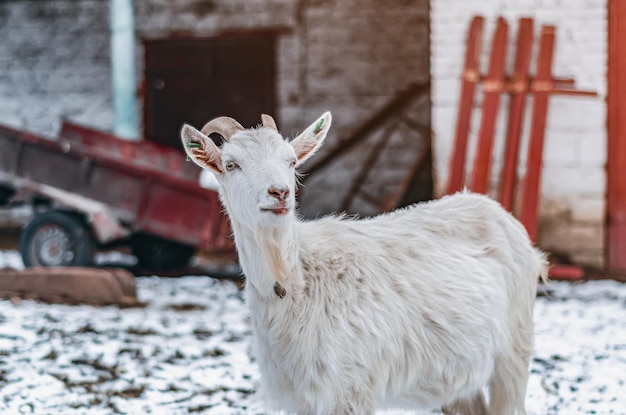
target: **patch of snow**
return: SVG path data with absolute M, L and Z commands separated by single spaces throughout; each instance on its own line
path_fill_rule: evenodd
M 95 264 L 100 266 L 108 264 L 115 264 L 115 266 L 131 267 L 137 265 L 138 261 L 134 255 L 129 254 L 119 251 L 103 251 L 101 252 L 97 252 L 94 256 L 94 260 Z
M 69 414 L 114 414 L 118 413 L 171 415 L 192 413 L 213 414 L 264 414 L 262 406 L 253 395 L 259 376 L 256 364 L 250 356 L 251 333 L 248 310 L 244 303 L 242 294 L 235 284 L 210 278 L 189 276 L 180 278 L 137 277 L 139 298 L 148 304 L 143 308 L 132 308 L 50 305 L 29 301 L 0 301 L 0 413 Z M 596 281 L 583 284 L 553 283 L 549 286 L 551 296 L 538 298 L 535 310 L 536 341 L 526 402 L 528 415 L 625 414 L 624 392 L 626 380 L 626 285 L 611 281 Z M 0 251 L 0 266 L 14 266 L 20 254 Z
M 250 331 L 241 294 L 234 284 L 205 277 L 187 277 L 176 279 L 138 278 L 139 299 L 149 304 L 144 308 L 131 308 L 49 305 L 26 300 L 16 303 L 0 300 L 0 413 L 19 413 L 27 409 L 32 413 L 60 414 L 99 413 L 186 414 L 193 411 L 226 414 L 249 413 L 254 402 L 251 396 L 258 375 L 248 356 Z
M 33 211 L 32 206 L 28 204 L 13 206 L 10 207 L 0 206 L 0 224 L 3 227 L 16 227 L 21 226 L 27 222 L 31 219 L 33 215 Z
M 24 269 L 24 264 L 21 256 L 19 252 L 15 251 L 4 251 L 0 250 L 0 269 L 4 268 L 8 268 L 20 270 Z
M 555 415 L 560 414 L 607 414 L 624 415 L 626 411 L 626 284 L 610 281 L 591 281 L 584 284 L 552 283 L 553 293 L 550 297 L 538 298 L 535 308 L 535 329 L 536 335 L 534 356 L 531 361 L 531 373 L 526 401 L 529 414 Z

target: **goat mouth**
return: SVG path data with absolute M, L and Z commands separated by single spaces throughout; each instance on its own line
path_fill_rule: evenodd
M 275 208 L 261 208 L 262 211 L 269 212 L 278 216 L 285 215 L 288 213 L 289 213 L 290 209 L 286 207 L 279 207 Z

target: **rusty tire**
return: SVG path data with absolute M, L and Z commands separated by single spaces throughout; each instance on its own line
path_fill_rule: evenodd
M 22 231 L 20 239 L 20 250 L 25 266 L 89 266 L 93 264 L 94 244 L 87 224 L 79 217 L 68 212 L 53 210 L 38 214 L 26 225 Z

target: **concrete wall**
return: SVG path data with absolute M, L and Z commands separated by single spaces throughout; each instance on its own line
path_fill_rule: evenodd
M 0 1 L 0 88 L 0 122 L 46 135 L 53 136 L 58 129 L 62 116 L 99 128 L 110 128 L 112 124 L 112 113 L 109 60 L 108 11 L 108 1 L 93 0 L 17 1 Z
M 446 182 L 457 111 L 466 32 L 472 15 L 483 15 L 486 19 L 484 43 L 489 46 L 497 17 L 502 15 L 511 23 L 508 63 L 509 71 L 513 61 L 513 39 L 517 29 L 517 18 L 526 16 L 535 18 L 537 38 L 541 24 L 556 25 L 557 31 L 553 73 L 558 76 L 571 76 L 576 80 L 577 88 L 598 91 L 598 98 L 556 96 L 550 99 L 543 166 L 539 234 L 539 243 L 541 247 L 568 255 L 573 261 L 593 265 L 603 265 L 606 171 L 606 108 L 607 34 L 606 3 L 600 1 L 578 0 L 431 0 L 431 38 L 432 110 L 435 150 L 435 171 L 437 178 L 437 189 L 441 192 Z M 497 142 L 494 170 L 497 174 L 501 166 L 507 99 L 501 105 L 497 128 Z M 481 98 L 477 97 L 472 122 L 472 137 L 475 138 L 479 123 Z M 484 47 L 482 64 L 483 74 L 486 68 L 488 47 Z M 528 116 L 523 130 L 526 138 L 529 126 Z M 526 112 L 530 115 L 530 99 Z M 534 73 L 534 59 L 530 66 Z

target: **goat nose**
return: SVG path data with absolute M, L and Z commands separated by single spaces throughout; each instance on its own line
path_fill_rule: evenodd
M 273 186 L 268 189 L 268 194 L 273 197 L 279 200 L 284 201 L 289 194 L 290 192 L 288 188 L 286 187 L 279 187 Z

